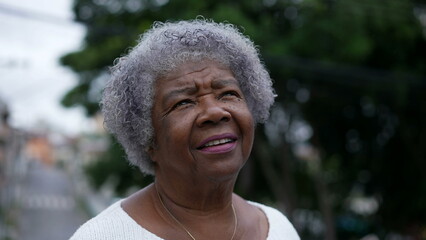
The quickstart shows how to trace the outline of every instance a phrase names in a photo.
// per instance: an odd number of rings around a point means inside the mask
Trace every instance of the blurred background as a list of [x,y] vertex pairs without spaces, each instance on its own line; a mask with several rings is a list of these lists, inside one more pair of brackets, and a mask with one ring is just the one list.
[[78,226],[113,202],[150,183],[152,179],[142,175],[124,160],[124,152],[111,136],[104,131],[98,105],[102,89],[108,78],[108,68],[116,58],[126,53],[140,35],[156,21],[191,19],[200,15],[219,21],[226,21],[236,25],[255,42],[273,79],[278,96],[269,121],[258,128],[251,158],[241,173],[235,191],[247,199],[273,205],[285,213],[304,240],[325,240],[350,239],[373,240],[426,239],[426,58],[426,3],[422,1],[396,0],[377,1],[359,0],[67,0],[0,0],[0,239],[68,239]]

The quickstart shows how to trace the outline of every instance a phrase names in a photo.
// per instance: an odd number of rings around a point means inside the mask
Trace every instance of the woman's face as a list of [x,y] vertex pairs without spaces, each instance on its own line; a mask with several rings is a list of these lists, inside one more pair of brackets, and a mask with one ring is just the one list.
[[254,135],[254,124],[252,116],[247,106],[246,101],[237,81],[229,69],[212,61],[201,61],[183,64],[176,70],[156,82],[155,95],[152,115],[152,119],[155,133],[154,146],[150,151],[151,158],[156,164],[156,176],[162,175],[172,179],[185,179],[193,181],[202,178],[208,178],[212,180],[228,179],[236,176],[248,158],[252,147]]

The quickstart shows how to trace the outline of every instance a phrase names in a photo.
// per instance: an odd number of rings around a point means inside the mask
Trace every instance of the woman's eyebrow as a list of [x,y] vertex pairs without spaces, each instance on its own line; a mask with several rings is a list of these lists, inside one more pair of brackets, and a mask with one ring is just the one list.
[[168,100],[173,98],[177,96],[184,95],[189,95],[195,93],[197,90],[198,89],[194,86],[187,86],[189,87],[184,87],[176,89],[171,90],[170,92],[166,93],[164,99],[166,103]]
[[229,78],[225,79],[218,79],[213,81],[212,84],[212,88],[217,89],[225,87],[231,85],[239,86],[239,85],[238,81],[234,78]]
[[[164,102],[167,102],[175,97],[183,95],[189,95],[193,94],[197,92],[197,87],[195,86],[189,86],[185,87],[174,89],[164,95]],[[215,89],[219,89],[230,85],[239,86],[239,85],[237,80],[233,78],[228,78],[230,79],[221,79],[213,80],[212,83],[212,88]]]

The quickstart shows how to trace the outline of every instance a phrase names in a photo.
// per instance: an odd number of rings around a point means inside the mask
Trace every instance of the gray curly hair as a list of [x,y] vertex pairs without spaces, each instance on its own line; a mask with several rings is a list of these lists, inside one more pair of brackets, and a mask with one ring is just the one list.
[[245,37],[233,24],[218,23],[203,19],[195,19],[197,20],[160,23],[154,23],[153,27],[142,35],[138,43],[127,55],[116,60],[111,70],[111,78],[104,90],[101,102],[101,108],[104,115],[105,126],[118,140],[124,148],[130,163],[139,167],[142,172],[146,174],[154,175],[154,165],[149,156],[147,151],[153,142],[154,132],[151,116],[154,96],[154,89],[155,81],[175,69],[180,65],[189,61],[212,60],[225,65],[233,72],[247,101],[248,106],[253,116],[255,123],[263,123],[268,117],[270,108],[274,101],[274,92],[269,74],[260,60],[258,52],[252,41]]

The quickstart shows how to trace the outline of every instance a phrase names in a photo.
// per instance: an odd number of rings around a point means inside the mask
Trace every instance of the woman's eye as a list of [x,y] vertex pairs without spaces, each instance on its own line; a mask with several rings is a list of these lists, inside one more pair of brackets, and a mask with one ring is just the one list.
[[235,91],[227,91],[223,93],[221,97],[235,97],[240,98],[240,95]]
[[173,106],[173,109],[183,106],[187,105],[192,103],[194,101],[187,99],[183,100],[182,100],[177,103]]

